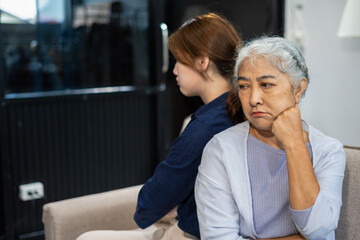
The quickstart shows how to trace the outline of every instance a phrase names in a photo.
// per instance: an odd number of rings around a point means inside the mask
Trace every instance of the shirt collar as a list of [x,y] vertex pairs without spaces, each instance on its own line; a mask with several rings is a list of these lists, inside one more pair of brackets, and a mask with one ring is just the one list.
[[217,107],[221,107],[225,106],[227,95],[228,97],[228,92],[226,92],[218,97],[207,104],[203,105],[200,107],[198,109],[193,115],[192,113],[192,118],[196,117],[197,116],[201,115],[205,113],[209,110]]

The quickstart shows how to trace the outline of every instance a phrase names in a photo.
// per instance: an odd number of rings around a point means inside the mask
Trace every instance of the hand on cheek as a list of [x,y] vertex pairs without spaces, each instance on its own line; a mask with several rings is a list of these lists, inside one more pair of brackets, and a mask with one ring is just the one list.
[[285,149],[288,147],[296,146],[299,142],[300,143],[304,142],[300,110],[297,103],[294,107],[290,107],[278,115],[272,124],[272,132],[275,136],[279,142],[281,146]]

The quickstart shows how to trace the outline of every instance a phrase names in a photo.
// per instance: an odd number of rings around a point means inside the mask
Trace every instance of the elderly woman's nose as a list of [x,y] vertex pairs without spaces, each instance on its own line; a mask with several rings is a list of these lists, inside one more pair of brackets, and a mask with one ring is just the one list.
[[250,105],[255,107],[257,105],[262,103],[262,99],[261,90],[258,88],[257,87],[253,87],[250,92]]

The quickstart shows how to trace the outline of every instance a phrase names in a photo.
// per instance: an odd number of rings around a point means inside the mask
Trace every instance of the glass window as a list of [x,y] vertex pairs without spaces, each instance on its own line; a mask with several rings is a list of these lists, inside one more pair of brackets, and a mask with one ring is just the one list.
[[1,23],[13,24],[26,23],[33,23],[35,22],[36,14],[36,0],[18,1],[20,0],[4,0],[0,1],[0,8],[2,12],[1,15]]
[[70,0],[0,0],[1,19],[1,40],[5,72],[0,77],[5,83],[5,93],[37,92],[76,89],[131,85],[149,85],[148,48],[148,7],[147,0],[113,1],[89,0],[67,7],[66,3]]

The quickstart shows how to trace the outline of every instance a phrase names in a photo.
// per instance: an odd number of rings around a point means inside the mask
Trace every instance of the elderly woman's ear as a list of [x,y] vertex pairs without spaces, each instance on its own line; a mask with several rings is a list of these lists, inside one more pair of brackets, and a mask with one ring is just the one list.
[[300,100],[307,87],[308,83],[308,82],[304,77],[300,82],[298,86],[295,91],[296,104],[297,102],[298,104]]

